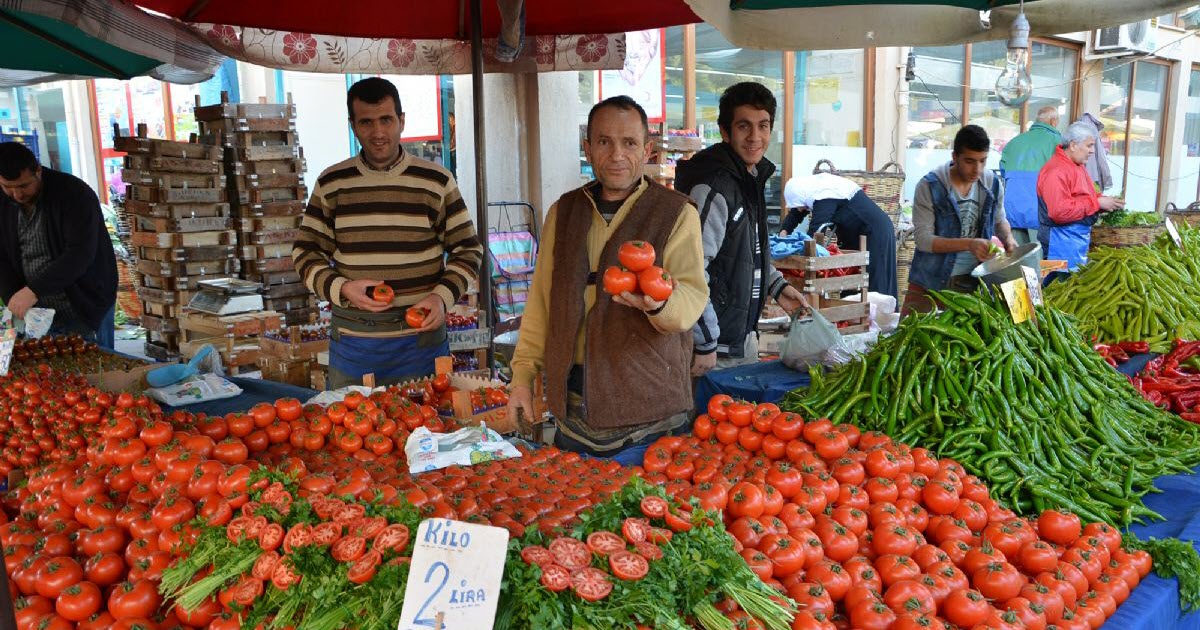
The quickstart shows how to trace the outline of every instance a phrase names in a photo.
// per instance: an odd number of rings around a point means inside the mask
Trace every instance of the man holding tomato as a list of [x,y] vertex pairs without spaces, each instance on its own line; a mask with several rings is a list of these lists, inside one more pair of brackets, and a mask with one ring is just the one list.
[[[707,301],[707,286],[704,282],[699,217],[689,199],[642,176],[651,147],[645,111],[629,97],[617,96],[598,103],[589,113],[585,151],[597,180],[565,194],[550,208],[513,360],[513,386],[507,411],[533,420],[532,384],[544,371],[548,406],[557,420],[556,446],[569,450],[640,461],[637,447],[687,425],[693,408],[688,370],[691,354],[691,329]],[[654,264],[673,276],[673,289],[664,299],[657,287],[639,294],[626,290],[612,296],[597,287],[606,269],[620,263],[619,249],[630,242],[645,243],[656,255]]]
[[332,303],[329,386],[334,389],[360,382],[365,373],[373,373],[380,385],[434,373],[434,358],[449,354],[444,314],[477,279],[482,259],[482,246],[453,176],[444,167],[403,152],[400,144],[405,118],[395,85],[373,76],[351,86],[346,100],[351,124],[362,149],[358,155],[328,168],[320,176],[309,201],[292,254],[297,272],[317,297]]
[[776,167],[765,155],[770,139],[777,102],[770,90],[758,83],[742,82],[727,88],[720,98],[718,123],[722,141],[677,164],[676,189],[687,193],[699,206],[703,232],[704,263],[711,299],[693,330],[694,354],[690,374],[698,378],[713,369],[752,363],[758,360],[757,325],[767,295],[774,299],[789,313],[807,305],[802,295],[770,264],[765,187]]

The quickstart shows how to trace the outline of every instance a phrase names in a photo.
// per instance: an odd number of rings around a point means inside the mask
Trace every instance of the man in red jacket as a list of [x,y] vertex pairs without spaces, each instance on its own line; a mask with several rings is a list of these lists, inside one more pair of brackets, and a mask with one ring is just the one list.
[[1092,227],[1099,213],[1124,208],[1124,201],[1117,198],[1099,195],[1084,165],[1095,151],[1096,139],[1094,127],[1078,122],[1069,126],[1063,137],[1063,142],[1039,173],[1037,187],[1039,206],[1039,238],[1046,260],[1066,260],[1071,271],[1086,262]]

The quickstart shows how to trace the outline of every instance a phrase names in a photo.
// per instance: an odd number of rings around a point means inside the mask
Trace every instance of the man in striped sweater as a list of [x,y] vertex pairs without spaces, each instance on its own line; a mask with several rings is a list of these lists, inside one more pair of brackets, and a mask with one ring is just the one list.
[[[477,279],[484,252],[453,176],[445,168],[403,152],[400,143],[405,119],[397,89],[391,82],[373,76],[351,86],[346,100],[351,123],[362,150],[357,156],[327,168],[319,178],[306,209],[292,255],[298,273],[318,298],[332,303],[329,388],[359,383],[364,374],[374,373],[379,385],[433,373],[433,358],[449,354],[444,314]],[[409,327],[404,321],[408,306],[426,311],[420,327]],[[383,284],[395,291],[391,302],[374,300],[374,287]]]

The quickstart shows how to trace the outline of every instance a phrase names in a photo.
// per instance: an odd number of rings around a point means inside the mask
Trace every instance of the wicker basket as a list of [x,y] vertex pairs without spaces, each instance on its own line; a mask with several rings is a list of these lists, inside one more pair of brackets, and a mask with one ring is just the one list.
[[857,170],[839,171],[830,160],[822,159],[817,162],[813,170],[814,174],[826,172],[850,179],[860,186],[865,194],[881,208],[895,224],[899,223],[901,208],[900,200],[905,178],[904,172],[896,162],[889,162],[877,171],[867,171]]
[[1159,234],[1165,232],[1165,222],[1160,224],[1121,227],[1094,225],[1092,229],[1090,249],[1103,246],[1118,248],[1140,246],[1151,244]]
[[1164,212],[1165,216],[1169,218],[1176,224],[1186,224],[1191,227],[1200,227],[1200,200],[1189,205],[1184,209],[1180,209],[1173,203],[1168,203]]
[[911,265],[916,249],[915,239],[913,229],[897,229],[896,238],[896,260],[897,294],[898,306],[903,303],[909,280]]

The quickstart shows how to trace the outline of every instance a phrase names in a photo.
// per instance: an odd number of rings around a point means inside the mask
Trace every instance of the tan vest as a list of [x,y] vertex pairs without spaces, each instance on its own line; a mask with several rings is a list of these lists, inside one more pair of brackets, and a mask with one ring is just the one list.
[[[586,325],[584,402],[587,424],[597,429],[610,429],[651,423],[693,409],[689,371],[692,354],[692,332],[664,334],[655,329],[644,312],[615,303],[602,289],[602,270],[618,263],[617,249],[626,241],[642,240],[654,245],[660,267],[664,250],[679,216],[690,201],[686,196],[649,181],[645,189],[604,247],[597,270],[590,269],[586,238],[592,226],[594,204],[582,188],[567,193],[558,200],[550,303],[545,358],[548,408],[558,417],[566,417],[568,376],[574,363],[576,334],[581,325]],[[594,306],[584,319],[584,293],[590,272],[597,271],[597,294]]]

